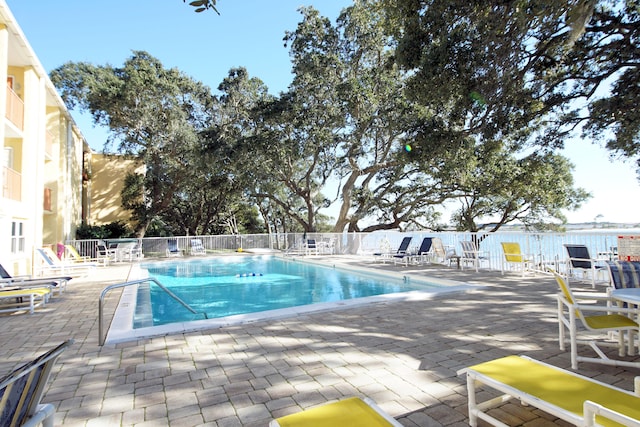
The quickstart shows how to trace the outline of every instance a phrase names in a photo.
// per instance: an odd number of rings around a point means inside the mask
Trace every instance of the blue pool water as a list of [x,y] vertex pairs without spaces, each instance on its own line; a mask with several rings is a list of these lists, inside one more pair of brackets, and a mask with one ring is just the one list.
[[433,288],[437,287],[379,276],[370,276],[269,256],[236,256],[208,259],[142,264],[142,268],[147,270],[149,276],[156,279],[199,313],[207,313],[195,315],[190,312],[153,283],[139,288],[137,306],[142,308],[137,311],[134,321],[134,328],[163,325],[172,323],[237,315],[325,302],[330,302],[386,294]]

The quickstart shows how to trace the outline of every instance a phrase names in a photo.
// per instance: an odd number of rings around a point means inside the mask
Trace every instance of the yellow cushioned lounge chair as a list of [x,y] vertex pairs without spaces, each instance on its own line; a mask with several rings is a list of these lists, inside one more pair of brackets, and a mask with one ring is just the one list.
[[372,400],[365,398],[364,400],[357,397],[352,397],[336,402],[327,404],[290,415],[284,416],[272,421],[268,427],[335,427],[339,426],[360,427],[402,427],[402,425],[393,418],[381,410]]
[[51,289],[48,287],[42,287],[40,288],[34,288],[11,290],[0,290],[0,313],[7,312],[15,312],[28,310],[30,314],[34,313],[35,308],[45,305],[51,294]]
[[[469,416],[469,425],[476,427],[480,418],[494,426],[507,426],[496,418],[502,412],[489,413],[490,409],[501,405],[511,399],[516,399],[525,404],[538,408],[567,422],[579,426],[640,426],[640,377],[636,377],[635,386],[635,394],[630,392],[560,368],[522,356],[509,356],[462,369],[458,374],[466,374],[467,380]],[[505,394],[483,402],[477,402],[476,390],[480,384],[486,386]]]

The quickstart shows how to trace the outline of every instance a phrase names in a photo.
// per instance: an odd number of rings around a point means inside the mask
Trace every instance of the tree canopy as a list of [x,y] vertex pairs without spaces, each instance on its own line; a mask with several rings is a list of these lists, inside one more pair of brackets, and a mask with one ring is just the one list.
[[[142,225],[159,218],[175,232],[206,233],[237,223],[237,214],[254,228],[256,215],[262,216],[264,230],[355,231],[401,228],[442,228],[441,204],[459,204],[450,225],[465,231],[494,231],[515,220],[534,227],[551,222],[565,222],[563,210],[574,209],[590,196],[585,190],[575,187],[571,174],[574,165],[556,152],[567,138],[579,136],[605,142],[612,151],[632,158],[638,155],[638,117],[633,103],[637,92],[636,34],[638,4],[634,1],[549,0],[512,2],[475,0],[355,0],[333,23],[312,7],[301,7],[301,22],[283,38],[291,56],[293,79],[287,90],[275,97],[262,82],[241,67],[231,69],[214,95],[209,88],[175,70],[167,70],[146,52],[137,52],[120,68],[82,63],[66,64],[53,72],[51,77],[70,106],[88,109],[96,122],[111,127],[110,145],[120,152],[140,157],[147,166],[147,176],[130,177],[124,201]],[[215,0],[189,3],[201,11],[216,5]],[[328,218],[324,210],[330,205],[337,206],[336,218]]]

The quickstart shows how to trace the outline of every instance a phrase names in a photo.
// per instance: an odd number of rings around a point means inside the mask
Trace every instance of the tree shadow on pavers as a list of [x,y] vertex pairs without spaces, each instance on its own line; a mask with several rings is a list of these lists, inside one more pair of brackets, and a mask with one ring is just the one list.
[[[73,364],[79,373],[72,396],[65,395],[67,385],[62,374],[55,377],[52,386],[58,409],[76,423],[82,416],[73,411],[74,399],[94,399],[97,386],[106,402],[90,418],[120,415],[123,419],[142,415],[142,421],[200,422],[236,425],[266,425],[266,420],[351,395],[368,396],[405,425],[432,425],[430,420],[441,425],[454,425],[466,422],[466,396],[465,379],[457,375],[457,371],[467,366],[511,354],[524,354],[566,368],[570,365],[569,352],[560,352],[557,341],[556,286],[552,276],[523,278],[486,272],[434,268],[412,273],[478,284],[486,287],[465,292],[445,295],[422,301],[391,301],[247,324],[147,339],[84,351]],[[581,363],[579,372],[630,390],[635,371]],[[83,362],[89,372],[79,370]]]

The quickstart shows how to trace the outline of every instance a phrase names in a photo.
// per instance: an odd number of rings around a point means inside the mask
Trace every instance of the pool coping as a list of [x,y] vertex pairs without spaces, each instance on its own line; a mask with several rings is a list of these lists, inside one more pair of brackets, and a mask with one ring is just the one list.
[[[356,267],[326,260],[314,260],[298,258],[283,257],[281,258],[291,262],[300,262],[376,276],[388,276],[389,278],[442,285],[445,287],[434,289],[409,291],[329,302],[311,304],[246,314],[241,314],[211,319],[189,321],[134,329],[133,322],[136,305],[138,285],[128,286],[124,288],[106,337],[105,344],[113,344],[182,333],[192,332],[263,321],[287,318],[292,318],[313,313],[345,309],[353,307],[377,303],[430,300],[442,295],[484,288],[484,286],[426,276],[417,276],[413,274],[380,271],[364,267]],[[145,278],[142,268],[136,264],[131,271],[131,281]],[[175,258],[166,262],[176,262]]]

